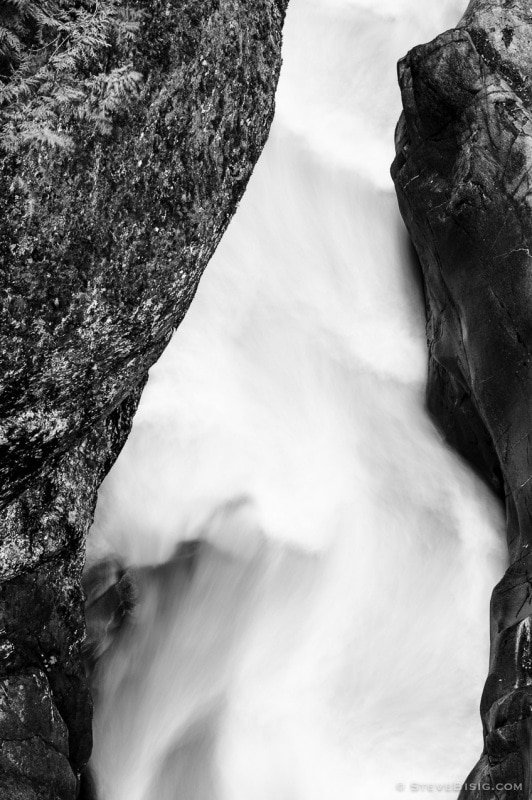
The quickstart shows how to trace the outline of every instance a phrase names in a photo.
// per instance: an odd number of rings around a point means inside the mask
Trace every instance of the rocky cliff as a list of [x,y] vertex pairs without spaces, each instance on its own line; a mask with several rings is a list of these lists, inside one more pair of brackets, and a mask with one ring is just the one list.
[[482,473],[506,504],[509,568],[493,593],[491,607],[491,658],[481,704],[485,748],[460,797],[505,800],[532,797],[532,447],[532,181],[532,6],[524,0],[472,0],[460,24],[428,44],[416,47],[398,64],[404,111],[396,131],[396,157],[392,169],[401,211],[420,259],[425,289],[429,359],[428,406],[452,444]]
[[[80,20],[92,20],[107,7],[120,18],[126,48],[100,40],[88,27],[83,36],[99,49],[97,77],[90,59],[83,55],[60,2],[56,29],[45,19],[34,42],[37,22],[21,43],[39,59],[45,49],[49,60],[30,75],[30,88],[9,93],[13,82],[5,67],[1,84],[0,192],[0,475],[0,795],[7,800],[72,799],[79,794],[79,776],[91,751],[91,703],[80,654],[84,633],[83,598],[80,584],[86,533],[91,522],[98,486],[124,444],[149,366],[157,359],[188,308],[202,273],[233,214],[268,135],[280,65],[281,31],[287,0],[142,0],[96,4],[79,0]],[[92,114],[81,113],[80,91],[71,80],[58,101],[62,78],[74,63],[80,87],[91,87]],[[38,98],[33,117],[46,118],[46,126],[30,128],[22,112]],[[11,16],[22,8],[28,15],[35,3],[6,3]],[[127,105],[117,101],[133,83]],[[5,8],[0,15],[0,30],[7,17]],[[104,18],[102,30],[115,31]]]

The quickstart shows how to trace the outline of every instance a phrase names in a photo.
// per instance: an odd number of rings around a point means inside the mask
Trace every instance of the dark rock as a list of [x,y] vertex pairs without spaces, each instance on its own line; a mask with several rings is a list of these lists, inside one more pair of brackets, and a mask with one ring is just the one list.
[[174,554],[168,561],[154,567],[145,567],[134,569],[126,569],[114,558],[105,558],[86,567],[82,580],[82,586],[86,597],[85,606],[86,634],[83,644],[83,657],[87,676],[94,694],[98,692],[98,676],[95,671],[99,661],[121,635],[126,637],[134,625],[134,612],[151,580],[164,581],[168,590],[161,593],[159,614],[165,609],[167,601],[172,603],[175,595],[179,595],[194,577],[200,559],[208,545],[201,539],[183,541],[178,545]]
[[[98,486],[110,465],[110,456],[117,455],[126,438],[140,394],[140,386],[106,419],[101,421],[82,443],[63,456],[55,470],[38,481],[8,506],[1,519],[0,576],[0,677],[15,678],[26,673],[28,669],[38,670],[46,677],[54,706],[53,718],[68,730],[68,753],[70,761],[55,763],[62,775],[51,769],[39,776],[44,798],[57,779],[68,786],[89,758],[92,745],[91,719],[92,703],[86,681],[82,658],[82,644],[85,636],[84,597],[81,586],[86,534],[92,520]],[[9,738],[4,729],[5,718],[0,717],[0,743]],[[30,718],[35,699],[29,693],[26,699]],[[25,690],[23,685],[18,698],[20,705]],[[16,785],[13,766],[11,777]]]
[[82,585],[86,599],[85,604],[86,634],[83,644],[83,656],[88,678],[93,673],[95,665],[114,640],[131,611],[135,608],[137,597],[137,588],[132,572],[125,569],[113,559],[93,563],[85,570],[82,580]]
[[87,766],[82,772],[80,778],[80,783],[79,792],[77,800],[97,800],[96,786],[89,768]]
[[76,779],[69,768],[68,755],[68,731],[55,706],[46,675],[38,670],[28,670],[15,676],[6,677],[1,680],[0,709],[2,721],[0,747],[0,789],[3,797],[10,800],[48,800],[53,789],[53,796],[62,800],[68,800],[73,797],[76,789]]
[[472,0],[458,27],[443,34],[430,43],[415,48],[398,64],[404,111],[396,132],[396,158],[391,168],[402,213],[422,265],[426,302],[429,357],[428,405],[449,440],[477,467],[506,503],[510,568],[493,592],[490,671],[480,706],[484,729],[484,751],[460,797],[506,800],[531,796],[532,670],[531,618],[532,606],[532,365],[532,182],[532,6],[523,0]]
[[273,112],[274,92],[280,64],[280,37],[285,1],[259,0],[250,7],[239,0],[187,0],[177,3],[143,1],[135,4],[146,11],[137,66],[146,76],[143,89],[125,124],[106,137],[85,128],[73,132],[74,150],[39,151],[21,160],[5,154],[0,182],[0,240],[2,266],[0,317],[2,372],[0,459],[0,498],[4,505],[29,484],[27,479],[49,470],[60,454],[78,442],[128,394],[161,352],[192,299],[200,277],[235,208],[266,139]]
[[110,134],[70,121],[71,150],[39,148],[21,155],[0,151],[0,372],[2,379],[0,390],[0,680],[4,688],[0,721],[0,795],[6,798],[73,798],[91,747],[91,702],[81,658],[85,628],[81,584],[85,536],[92,520],[98,486],[119,452],[128,433],[148,368],[159,356],[190,304],[202,273],[233,214],[269,132],[280,65],[280,44],[286,0],[185,0],[178,2],[138,0],[128,5],[144,11],[135,67],[145,76],[138,99]]

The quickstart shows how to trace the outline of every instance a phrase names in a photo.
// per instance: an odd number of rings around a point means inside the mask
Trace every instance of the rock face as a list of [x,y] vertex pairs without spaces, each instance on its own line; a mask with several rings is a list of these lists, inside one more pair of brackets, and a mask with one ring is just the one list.
[[203,271],[234,212],[269,132],[280,65],[281,32],[287,0],[169,0],[139,0],[128,5],[143,13],[134,66],[144,77],[137,100],[112,132],[88,131],[84,123],[70,123],[71,149],[41,148],[23,155],[1,151],[0,200],[0,373],[2,377],[0,396],[0,795],[7,800],[73,799],[79,790],[79,775],[91,751],[91,703],[81,658],[85,626],[81,585],[85,537],[92,518],[98,486],[124,444],[149,366],[157,359],[189,306]]
[[480,471],[506,503],[510,567],[493,592],[491,607],[491,652],[489,673],[480,705],[485,739],[483,752],[460,797],[505,800],[532,797],[532,363],[532,9],[526,0],[473,0],[459,24],[430,43],[414,48],[398,65],[404,110],[396,132],[396,158],[392,167],[400,208],[420,259],[425,287],[429,357],[428,405],[448,438]]

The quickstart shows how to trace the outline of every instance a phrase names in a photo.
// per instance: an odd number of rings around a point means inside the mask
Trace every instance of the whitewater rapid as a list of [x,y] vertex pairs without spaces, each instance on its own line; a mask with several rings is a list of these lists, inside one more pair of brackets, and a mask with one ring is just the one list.
[[[426,363],[423,302],[388,172],[393,155],[393,130],[401,108],[394,63],[409,49],[457,22],[467,3],[450,0],[291,0],[285,29],[284,60],[272,133],[235,217],[207,269],[191,309],[150,376],[128,443],[102,487],[89,544],[89,563],[112,554],[138,571],[140,601],[133,624],[102,659],[95,708],[95,747],[92,765],[103,800],[394,800],[398,785],[461,783],[477,759],[482,745],[478,704],[487,669],[489,595],[504,569],[503,513],[487,489],[445,445],[424,411]],[[174,559],[178,544],[201,539],[193,560]]]

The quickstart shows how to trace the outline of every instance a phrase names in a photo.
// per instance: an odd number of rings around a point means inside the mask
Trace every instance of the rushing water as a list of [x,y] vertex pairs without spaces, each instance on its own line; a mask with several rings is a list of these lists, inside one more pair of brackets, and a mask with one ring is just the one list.
[[[112,553],[139,569],[139,602],[133,622],[102,658],[96,699],[94,767],[102,800],[394,800],[397,783],[457,783],[464,780],[482,748],[478,703],[487,668],[489,595],[503,568],[503,516],[487,489],[444,444],[423,410],[426,361],[422,300],[388,174],[393,154],[393,129],[400,110],[394,63],[411,46],[456,23],[466,3],[448,0],[290,0],[276,118],[269,141],[234,220],[208,268],[189,313],[151,375],[127,445],[102,488],[90,544],[91,561]],[[179,542],[203,540],[186,558],[174,558]],[[417,797],[434,797],[434,792],[416,791]]]

